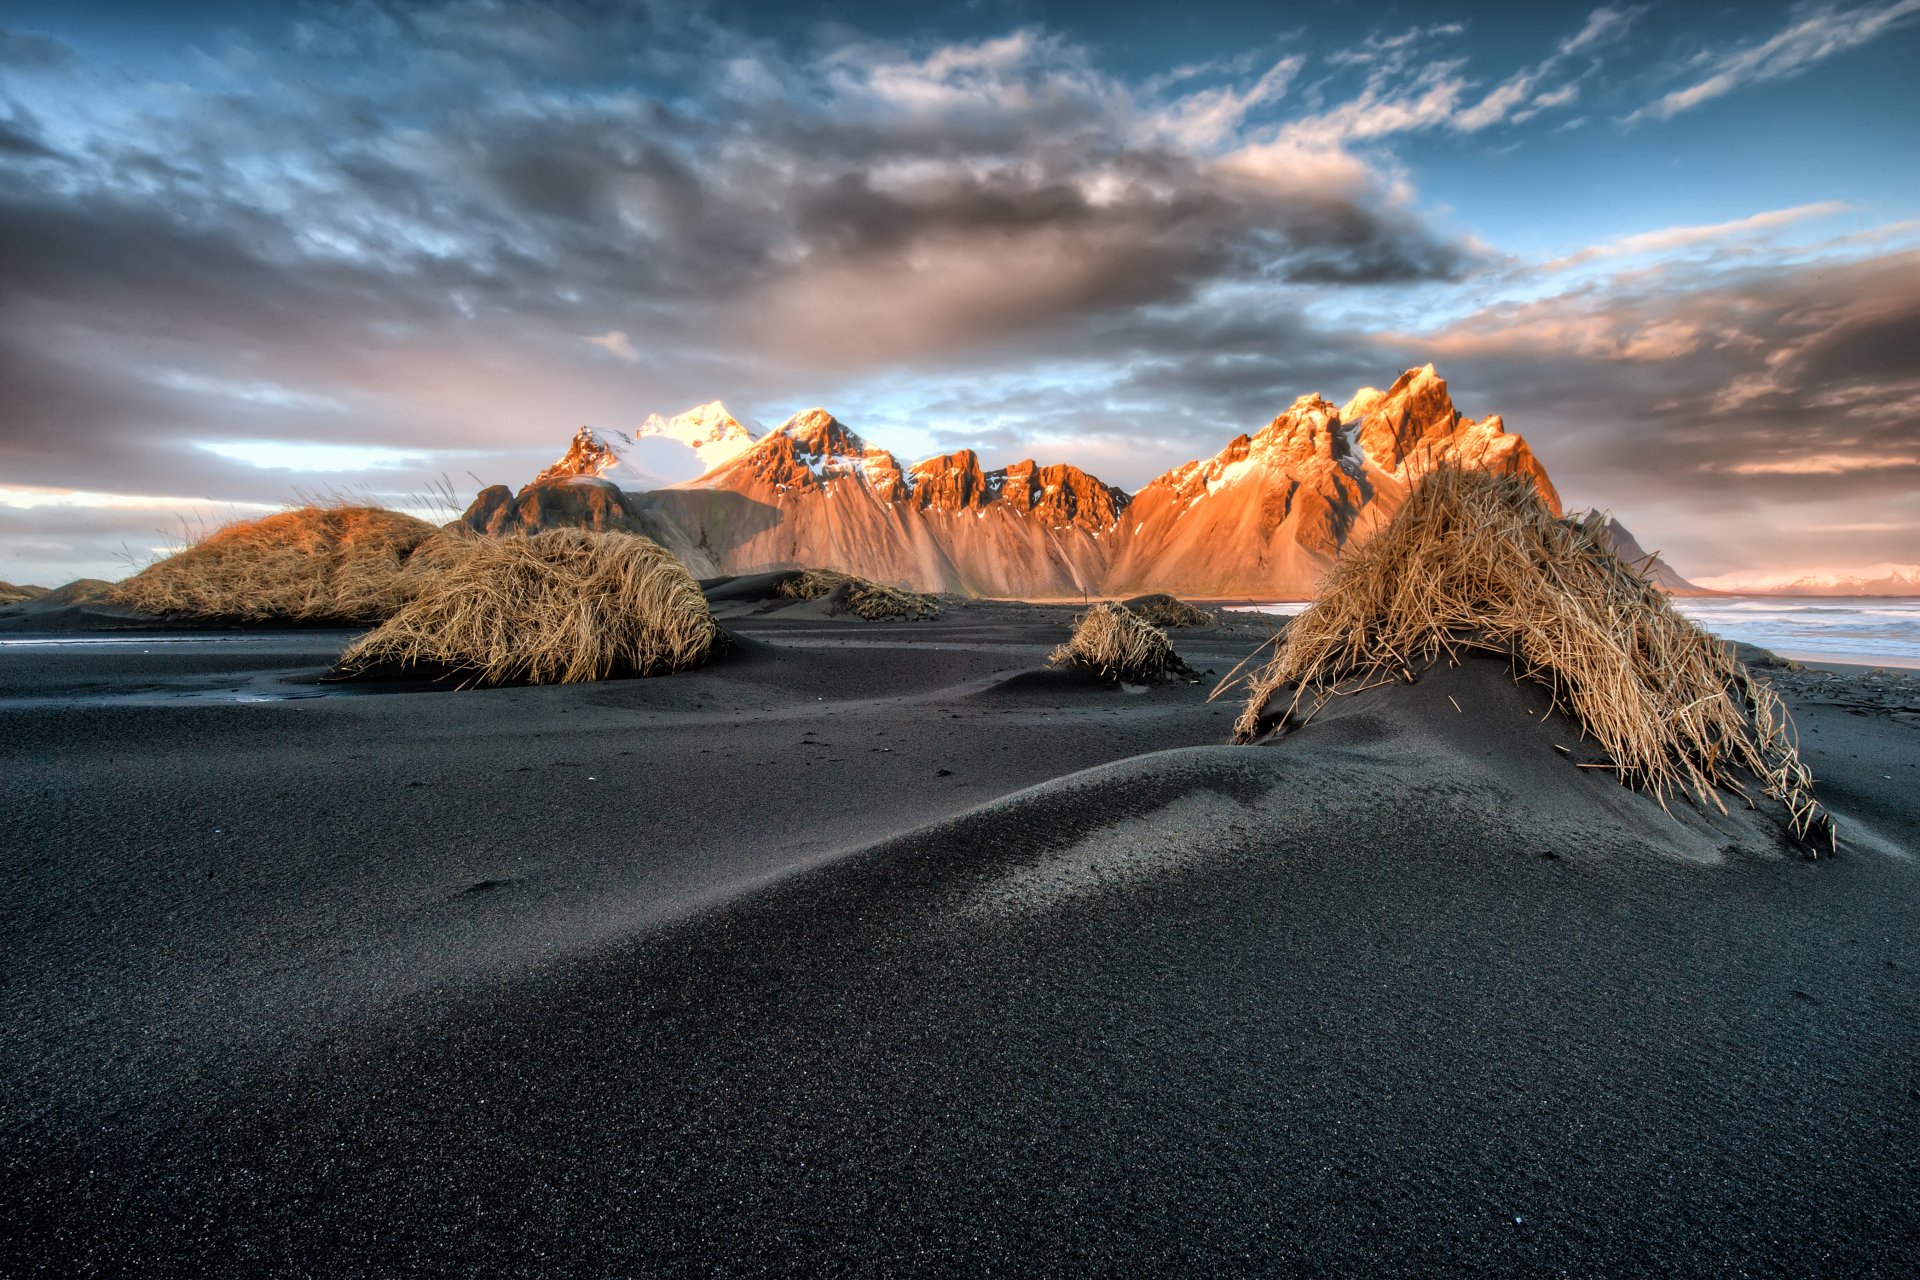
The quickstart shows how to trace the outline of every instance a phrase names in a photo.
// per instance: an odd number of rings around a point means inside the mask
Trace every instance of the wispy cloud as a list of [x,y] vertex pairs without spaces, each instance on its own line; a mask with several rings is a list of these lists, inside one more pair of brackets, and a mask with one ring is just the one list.
[[1438,128],[1469,135],[1505,123],[1519,123],[1574,101],[1579,93],[1577,79],[1567,80],[1571,63],[1591,61],[1602,48],[1623,38],[1644,7],[1603,7],[1593,10],[1580,28],[1561,40],[1544,59],[1510,74],[1493,88],[1475,98],[1477,83],[1467,73],[1468,60],[1440,43],[1466,30],[1459,24],[1411,29],[1391,37],[1374,37],[1356,48],[1338,51],[1327,58],[1331,64],[1366,68],[1367,76],[1359,94],[1316,115],[1293,121],[1283,135],[1303,145],[1334,146]]
[[1639,256],[1763,235],[1798,223],[1831,217],[1848,212],[1852,207],[1842,201],[1823,201],[1753,214],[1743,218],[1712,224],[1672,227],[1620,237],[1597,244],[1543,264],[1541,271],[1556,272],[1597,260]]
[[639,359],[638,353],[627,333],[621,330],[611,330],[597,335],[585,336],[582,340],[589,344],[603,349],[621,360],[632,363]]
[[1777,475],[1832,476],[1855,472],[1920,466],[1920,456],[1913,454],[1851,454],[1827,452],[1801,455],[1794,457],[1736,462],[1725,469],[1736,475]]
[[1570,82],[1546,91],[1539,87],[1571,60],[1589,56],[1624,36],[1644,7],[1620,8],[1602,7],[1591,12],[1583,28],[1561,41],[1550,56],[1534,66],[1515,73],[1473,105],[1460,111],[1449,123],[1460,132],[1474,132],[1510,120],[1519,124],[1543,111],[1570,103],[1579,95],[1578,82]]
[[1843,9],[1833,6],[1799,11],[1789,25],[1766,39],[1703,55],[1696,60],[1706,74],[1687,86],[1668,93],[1626,118],[1628,124],[1648,117],[1666,119],[1746,86],[1787,78],[1833,56],[1876,39],[1913,14],[1920,13],[1920,0],[1896,0],[1892,3]]

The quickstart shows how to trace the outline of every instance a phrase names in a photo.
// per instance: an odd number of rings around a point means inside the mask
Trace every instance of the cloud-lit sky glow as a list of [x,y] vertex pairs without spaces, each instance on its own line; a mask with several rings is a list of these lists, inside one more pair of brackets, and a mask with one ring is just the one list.
[[0,578],[47,582],[119,572],[189,524],[249,514],[303,492],[352,491],[412,504],[442,474],[460,491],[527,480],[583,424],[617,428],[714,398],[769,423],[817,403],[907,458],[970,445],[991,462],[1071,460],[1127,488],[1261,425],[1303,392],[1345,396],[1431,359],[1469,415],[1497,412],[1529,439],[1572,505],[1605,505],[1690,574],[1920,559],[1920,0],[1798,5],[1143,5],[987,0],[964,6],[537,3],[60,4],[15,0],[0,26]]

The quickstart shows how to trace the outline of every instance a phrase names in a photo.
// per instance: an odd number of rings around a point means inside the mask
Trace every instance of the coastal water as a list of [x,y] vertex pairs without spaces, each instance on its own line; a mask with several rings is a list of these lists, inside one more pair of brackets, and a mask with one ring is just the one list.
[[1722,637],[1757,645],[1788,658],[1920,668],[1920,598],[1804,598],[1731,596],[1675,599],[1676,607],[1704,628]]
[[[1676,606],[1705,629],[1724,638],[1760,646],[1787,658],[1920,669],[1920,598],[1808,598],[1727,596],[1702,598],[1676,598]],[[1286,615],[1300,612],[1307,603],[1295,601],[1241,606],[1254,611]]]

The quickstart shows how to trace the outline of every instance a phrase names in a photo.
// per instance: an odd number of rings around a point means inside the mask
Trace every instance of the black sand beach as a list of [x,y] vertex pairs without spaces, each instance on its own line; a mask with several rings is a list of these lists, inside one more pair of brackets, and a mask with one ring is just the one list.
[[[1907,692],[1864,694],[1856,677],[1781,678],[1845,845],[1839,858],[1805,861],[1753,815],[1669,817],[1583,760],[1576,731],[1490,659],[1343,702],[1305,731],[1260,748],[1223,747],[1237,705],[1204,701],[1212,680],[1129,693],[1040,666],[1073,610],[976,604],[929,623],[870,624],[733,606],[737,650],[709,669],[661,679],[469,692],[316,685],[347,632],[69,635],[83,644],[0,646],[0,887],[5,909],[4,1253],[10,1273],[171,1275],[945,1273],[1914,1275],[1920,1262],[1920,719]],[[1173,637],[1194,667],[1223,673],[1264,634],[1257,619]]]

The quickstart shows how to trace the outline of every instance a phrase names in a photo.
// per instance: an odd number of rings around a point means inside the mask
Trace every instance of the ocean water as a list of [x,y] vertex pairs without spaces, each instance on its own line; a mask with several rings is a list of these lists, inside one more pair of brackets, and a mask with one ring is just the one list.
[[[1805,598],[1730,596],[1707,598],[1676,598],[1677,608],[1707,630],[1726,639],[1754,644],[1789,658],[1920,669],[1920,598]],[[1290,615],[1305,609],[1306,602],[1290,601],[1242,607],[1253,611]]]
[[1797,598],[1747,597],[1675,598],[1677,608],[1707,630],[1728,639],[1757,645],[1789,658],[1863,663],[1869,665],[1920,668],[1920,598]]

